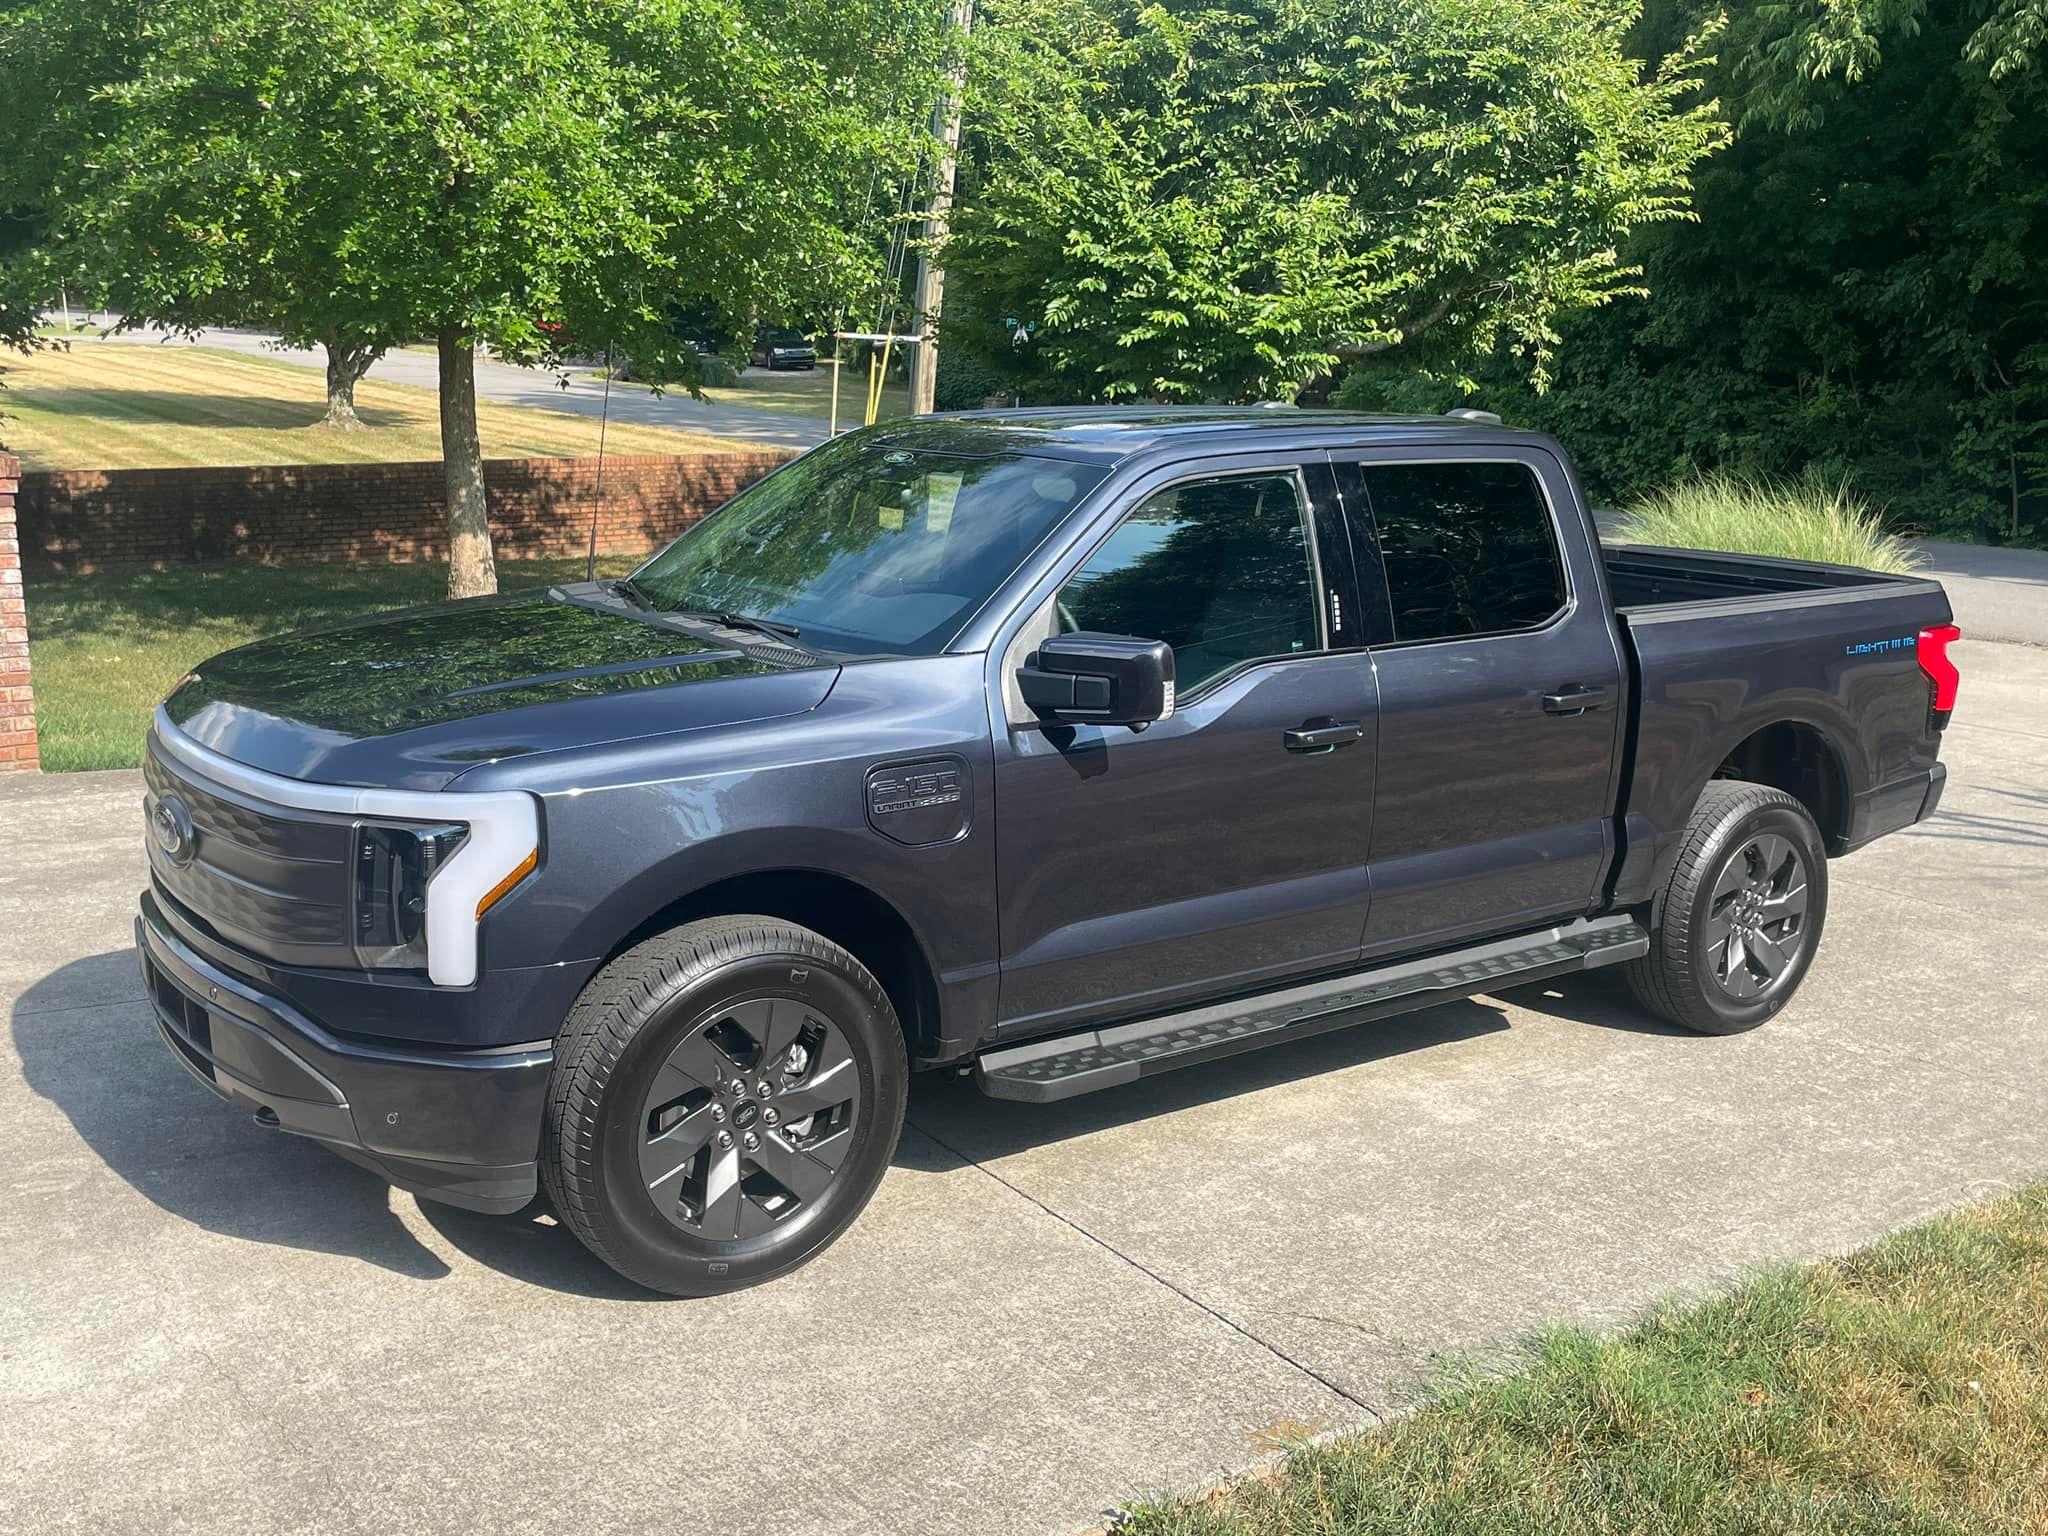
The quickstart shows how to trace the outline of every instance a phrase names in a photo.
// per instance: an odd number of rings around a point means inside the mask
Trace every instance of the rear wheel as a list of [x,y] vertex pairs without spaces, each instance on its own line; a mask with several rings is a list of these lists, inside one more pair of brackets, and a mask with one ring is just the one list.
[[1810,967],[1826,916],[1827,874],[1824,845],[1811,816],[1798,801],[1776,789],[1737,781],[1713,781],[1704,791],[1692,815],[1681,852],[1665,890],[1651,952],[1626,967],[1630,985],[1641,1002],[1673,1023],[1705,1032],[1725,1035],[1753,1028],[1783,1010]]
[[689,923],[634,948],[599,972],[573,1007],[560,1035],[543,1134],[541,1175],[558,1211],[581,1240],[618,1272],[653,1289],[691,1297],[720,1293],[775,1278],[814,1257],[847,1227],[871,1197],[893,1153],[903,1121],[907,1067],[900,1027],[883,990],[856,957],[810,930],[767,917],[733,917]]

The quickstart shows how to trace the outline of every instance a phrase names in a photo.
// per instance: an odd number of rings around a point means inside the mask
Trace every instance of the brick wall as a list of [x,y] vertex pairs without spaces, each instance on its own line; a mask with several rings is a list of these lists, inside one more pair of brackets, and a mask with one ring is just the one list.
[[37,769],[39,764],[21,571],[22,564],[16,524],[19,460],[0,451],[0,772]]
[[[330,562],[401,562],[443,558],[446,551],[442,465],[430,462],[52,472],[22,476],[19,509],[21,562],[32,572],[78,572],[200,560],[238,559],[269,563]],[[601,552],[646,553],[786,458],[779,452],[716,455],[607,457],[597,546]],[[596,483],[596,459],[487,460],[485,475],[495,550],[502,557],[581,554],[586,547]]]

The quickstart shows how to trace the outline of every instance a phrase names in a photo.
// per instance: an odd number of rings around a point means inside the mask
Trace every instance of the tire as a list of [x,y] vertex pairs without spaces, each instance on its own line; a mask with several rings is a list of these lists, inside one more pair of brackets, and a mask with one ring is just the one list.
[[1649,953],[1624,967],[1633,993],[1645,1006],[1670,1022],[1704,1033],[1733,1034],[1756,1027],[1783,1010],[1807,973],[1823,933],[1827,901],[1827,864],[1820,832],[1803,804],[1779,790],[1743,781],[1710,781],[1694,810],[1662,899]]
[[542,1130],[540,1175],[559,1215],[593,1253],[620,1274],[653,1290],[694,1298],[733,1291],[784,1275],[817,1255],[846,1229],[871,1198],[894,1153],[904,1117],[908,1069],[901,1027],[883,989],[855,956],[809,929],[765,916],[734,916],[691,922],[639,945],[608,964],[583,990],[559,1033]]

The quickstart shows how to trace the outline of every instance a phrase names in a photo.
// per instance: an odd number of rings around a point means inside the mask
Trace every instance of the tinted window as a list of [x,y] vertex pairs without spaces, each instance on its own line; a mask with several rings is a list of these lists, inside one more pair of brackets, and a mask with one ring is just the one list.
[[1061,592],[1058,610],[1060,632],[1087,630],[1165,641],[1174,648],[1177,689],[1182,696],[1244,661],[1319,649],[1318,611],[1304,510],[1293,476],[1267,475],[1192,482],[1161,491],[1132,512]]
[[1441,464],[1362,466],[1392,603],[1395,639],[1408,641],[1527,628],[1544,623],[1564,605],[1564,580],[1545,499],[1532,470],[1522,464]]
[[661,609],[742,613],[798,626],[804,644],[857,653],[935,654],[943,648],[1016,566],[1103,476],[1098,468],[1021,454],[961,455],[906,450],[856,436],[819,448],[757,484],[690,530],[638,572],[635,579]]

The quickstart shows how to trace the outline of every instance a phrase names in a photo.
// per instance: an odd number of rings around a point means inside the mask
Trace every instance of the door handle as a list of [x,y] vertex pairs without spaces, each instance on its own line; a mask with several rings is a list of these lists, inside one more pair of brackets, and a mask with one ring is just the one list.
[[1590,687],[1578,684],[1573,684],[1543,696],[1542,707],[1547,713],[1563,716],[1576,716],[1604,706],[1610,697],[1607,687]]
[[1334,721],[1324,717],[1316,717],[1295,728],[1284,731],[1283,740],[1286,750],[1298,753],[1323,753],[1360,740],[1365,733],[1360,721]]

